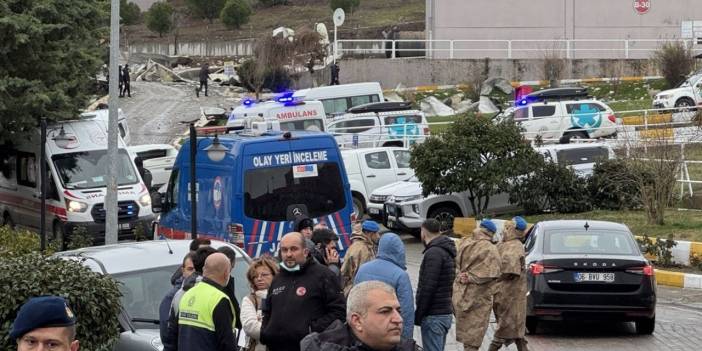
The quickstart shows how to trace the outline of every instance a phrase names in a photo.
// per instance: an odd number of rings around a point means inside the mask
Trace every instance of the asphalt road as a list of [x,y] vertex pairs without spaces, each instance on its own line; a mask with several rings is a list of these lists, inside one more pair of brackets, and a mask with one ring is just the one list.
[[[635,333],[633,323],[569,323],[547,322],[541,323],[538,335],[528,337],[530,350],[535,351],[567,350],[571,351],[590,350],[642,351],[665,350],[702,350],[702,290],[678,289],[658,286],[657,322],[656,330],[652,336],[640,336]],[[414,289],[416,289],[423,247],[419,240],[409,235],[402,235],[406,246],[407,266]],[[464,350],[462,346],[455,341],[455,324],[449,333],[446,351]],[[495,325],[493,317],[481,350],[487,350]],[[419,328],[415,328],[414,338],[421,342],[421,335]],[[513,345],[502,350],[517,350]]]
[[[536,351],[567,350],[571,351],[590,350],[644,351],[663,350],[702,350],[702,290],[686,290],[658,286],[659,298],[656,331],[652,336],[639,336],[635,334],[632,323],[544,323],[538,335],[528,337],[530,349]],[[158,83],[132,82],[132,98],[120,98],[120,106],[127,115],[133,144],[169,143],[188,128],[178,122],[196,120],[200,115],[200,107],[219,106],[227,109],[236,101],[221,95],[222,88],[212,87],[211,97],[195,98],[194,86],[179,84],[166,85]],[[402,235],[406,245],[408,270],[415,290],[422,257],[423,245],[416,239],[409,235]],[[446,350],[463,350],[462,346],[455,341],[455,327],[449,333]],[[493,318],[481,350],[487,350],[495,326]],[[416,327],[414,337],[421,343],[421,333]],[[513,345],[508,350],[517,350]]]

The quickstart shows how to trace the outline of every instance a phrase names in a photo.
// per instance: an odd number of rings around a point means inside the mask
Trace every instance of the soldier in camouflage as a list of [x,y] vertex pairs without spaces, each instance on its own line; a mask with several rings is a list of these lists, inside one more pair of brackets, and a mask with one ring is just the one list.
[[503,241],[496,246],[501,258],[501,276],[496,285],[493,307],[498,324],[496,332],[488,350],[497,351],[504,345],[515,343],[518,351],[528,351],[527,342],[525,338],[526,302],[527,285],[525,265],[525,251],[521,240],[524,236],[527,228],[527,222],[521,217],[515,217],[509,222],[505,223],[503,231]]
[[499,253],[491,240],[496,231],[496,226],[491,220],[483,220],[478,228],[474,230],[472,237],[462,239],[458,245],[458,255],[456,259],[457,276],[454,282],[452,302],[456,321],[456,339],[463,344],[466,351],[479,350],[489,323],[490,315],[492,308],[495,283],[500,276],[500,265],[501,261]]

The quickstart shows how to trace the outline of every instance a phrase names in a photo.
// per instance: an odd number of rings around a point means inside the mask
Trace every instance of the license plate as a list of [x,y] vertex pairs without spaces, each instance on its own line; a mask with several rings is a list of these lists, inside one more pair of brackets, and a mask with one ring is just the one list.
[[369,208],[369,213],[372,214],[380,214],[380,209],[374,208]]
[[615,273],[574,273],[574,280],[577,282],[614,282],[615,278]]
[[131,227],[130,223],[123,223],[119,224],[119,229],[122,230],[127,230],[131,229]]

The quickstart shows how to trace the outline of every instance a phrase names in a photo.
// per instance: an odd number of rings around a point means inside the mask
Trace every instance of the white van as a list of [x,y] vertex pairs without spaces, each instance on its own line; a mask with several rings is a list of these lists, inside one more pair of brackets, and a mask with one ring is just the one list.
[[169,144],[145,144],[143,145],[129,146],[128,149],[134,157],[139,157],[143,162],[144,169],[148,169],[152,176],[152,180],[151,185],[152,189],[157,189],[168,182],[178,152],[179,151]]
[[227,123],[227,127],[240,127],[244,126],[244,121],[251,117],[260,117],[267,121],[276,120],[280,122],[280,129],[284,131],[326,131],[325,116],[325,111],[322,103],[318,101],[294,101],[290,100],[268,101],[257,103],[245,99],[243,104],[235,108],[229,118]]
[[[109,118],[109,110],[105,109],[100,109],[93,111],[85,112],[80,115],[80,119],[87,120],[92,119],[104,123],[106,129],[108,128]],[[126,145],[129,145],[131,140],[126,116],[123,112],[122,109],[118,109],[118,126],[119,134],[123,140]]]
[[[47,128],[46,154],[47,168],[46,227],[50,238],[60,239],[67,238],[79,227],[84,228],[93,238],[96,245],[104,242],[106,212],[104,205],[107,178],[106,174],[110,161],[107,156],[107,130],[102,122],[92,120],[63,121]],[[41,189],[40,162],[40,132],[35,132],[31,136],[14,144],[2,146],[3,151],[0,155],[0,212],[3,224],[37,230],[40,226]],[[141,228],[143,234],[148,233],[154,217],[152,212],[150,195],[137,171],[130,154],[125,148],[124,142],[118,137],[120,147],[117,160],[118,176],[119,225],[118,238],[122,240],[134,239],[136,228]]]
[[344,113],[350,108],[368,103],[383,102],[384,98],[382,88],[378,82],[367,82],[365,83],[358,83],[327,86],[298,90],[292,95],[295,99],[308,101],[315,100],[321,101],[328,116]]

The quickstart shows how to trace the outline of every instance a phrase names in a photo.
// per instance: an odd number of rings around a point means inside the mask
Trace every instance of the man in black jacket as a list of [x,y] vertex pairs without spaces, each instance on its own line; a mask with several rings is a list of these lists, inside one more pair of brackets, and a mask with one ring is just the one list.
[[297,232],[285,234],[280,243],[280,252],[282,260],[280,264],[281,270],[275,277],[268,291],[268,295],[262,307],[263,316],[260,341],[267,346],[270,351],[300,351],[300,341],[311,332],[323,332],[334,320],[345,320],[345,302],[338,279],[328,268],[315,262],[310,256],[303,235]]
[[455,276],[455,266],[456,248],[454,242],[446,236],[440,233],[440,223],[434,219],[428,219],[421,225],[421,238],[425,246],[424,257],[420,267],[418,287],[416,297],[415,324],[421,327],[422,340],[424,350],[431,351],[444,349],[447,334],[452,324],[452,287]]

